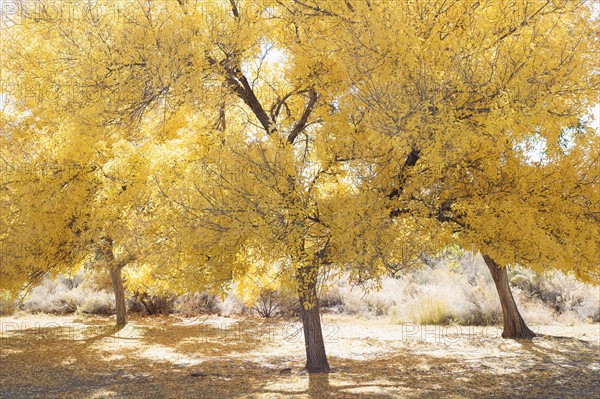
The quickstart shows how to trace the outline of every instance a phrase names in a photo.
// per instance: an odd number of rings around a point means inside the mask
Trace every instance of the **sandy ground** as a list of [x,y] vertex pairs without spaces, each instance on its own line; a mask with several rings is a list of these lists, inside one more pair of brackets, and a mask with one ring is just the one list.
[[598,398],[600,390],[600,324],[530,326],[541,336],[531,341],[520,342],[502,339],[500,327],[432,326],[393,323],[386,319],[363,319],[330,315],[324,315],[324,334],[330,363],[335,371],[327,375],[309,375],[303,372],[304,346],[300,323],[295,320],[210,317],[186,318],[171,317],[149,318],[134,317],[128,326],[118,331],[112,327],[112,319],[87,317],[35,315],[26,314],[0,318],[0,398],[332,398]]

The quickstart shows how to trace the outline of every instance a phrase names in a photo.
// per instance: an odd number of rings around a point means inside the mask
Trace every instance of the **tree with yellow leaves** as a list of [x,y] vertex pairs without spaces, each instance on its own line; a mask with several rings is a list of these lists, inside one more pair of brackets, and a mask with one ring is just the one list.
[[[42,8],[28,8],[29,4],[23,3],[11,26],[3,27],[2,77],[12,84],[3,86],[8,102],[2,113],[6,121],[2,131],[2,157],[6,183],[4,187],[14,213],[3,247],[2,283],[14,288],[20,288],[24,277],[38,277],[49,271],[54,274],[73,270],[91,257],[109,269],[114,288],[118,326],[126,323],[125,295],[121,273],[123,268],[132,262],[151,246],[141,233],[143,215],[150,210],[144,183],[144,144],[139,126],[132,125],[122,107],[131,107],[132,97],[115,89],[124,82],[114,79],[108,65],[106,79],[99,82],[96,62],[104,49],[98,49],[98,41],[106,37],[91,38],[85,36],[86,25],[108,23],[99,19],[92,6],[74,10],[65,2],[64,14],[45,14]],[[91,52],[82,56],[81,48],[86,48]],[[72,75],[72,67],[77,67],[78,74]],[[126,32],[115,32],[114,38]]]
[[[403,4],[367,1],[223,1],[205,2],[164,0],[118,7],[119,3],[99,1],[62,13],[28,15],[25,2],[21,23],[4,30],[3,77],[40,88],[41,99],[17,95],[25,111],[49,124],[49,131],[30,127],[37,135],[35,156],[65,164],[89,165],[91,179],[66,180],[75,195],[62,197],[56,220],[70,220],[68,215],[91,209],[76,220],[89,224],[90,239],[110,258],[110,245],[130,249],[130,217],[141,218],[142,241],[163,251],[146,251],[144,274],[165,278],[175,287],[200,287],[221,291],[237,280],[243,289],[249,275],[272,276],[298,293],[306,346],[308,372],[329,372],[321,328],[317,289],[320,274],[348,272],[354,281],[362,281],[410,266],[421,251],[456,242],[485,252],[500,279],[506,271],[497,266],[511,263],[515,237],[521,237],[524,226],[540,233],[567,220],[572,227],[568,237],[558,230],[531,265],[557,259],[557,251],[597,236],[597,229],[586,235],[573,225],[569,201],[554,201],[555,215],[564,215],[545,224],[536,219],[549,205],[538,201],[549,192],[539,180],[581,156],[558,158],[544,167],[529,166],[521,146],[537,134],[551,144],[598,96],[598,77],[593,55],[599,50],[589,6],[580,2],[504,1],[485,2],[420,0]],[[573,202],[595,214],[597,194],[585,169],[573,168],[563,187],[581,198]],[[593,245],[573,252],[573,259],[589,262],[597,252]],[[522,216],[525,224],[502,229]],[[505,312],[505,323],[515,314]]]
[[[5,163],[3,191],[9,201],[8,226],[3,232],[1,280],[3,288],[20,289],[25,280],[35,280],[47,273],[73,272],[88,260],[104,265],[109,269],[113,284],[117,313],[117,325],[126,324],[125,301],[121,270],[143,252],[139,221],[145,211],[146,200],[140,187],[136,187],[131,173],[136,164],[133,157],[128,157],[121,149],[117,163],[106,148],[98,158],[81,158],[71,159],[53,155],[51,151],[59,149],[61,140],[74,140],[79,131],[61,131],[57,125],[50,124],[47,129],[38,130],[39,126],[29,125],[24,135],[12,128],[7,130],[10,137],[7,149],[2,158]],[[18,143],[27,142],[27,148],[18,148]]]
[[[554,2],[523,0],[500,1],[464,2],[417,1],[404,4],[367,2],[352,2],[352,7],[306,3],[297,3],[298,12],[335,21],[352,33],[337,46],[347,50],[347,74],[353,77],[352,94],[347,102],[362,125],[352,139],[342,138],[340,158],[369,164],[375,171],[372,186],[387,193],[394,208],[392,216],[407,214],[439,221],[439,229],[448,229],[455,241],[467,248],[482,252],[497,286],[504,317],[504,337],[527,338],[533,335],[522,320],[510,291],[505,265],[517,263],[540,270],[550,267],[574,273],[583,280],[598,283],[597,267],[600,257],[598,221],[600,202],[597,185],[598,133],[583,126],[579,135],[570,140],[568,150],[559,146],[566,127],[580,125],[580,119],[598,99],[600,84],[596,59],[599,52],[598,29],[592,4],[574,1]],[[531,159],[529,144],[533,141],[546,143],[546,155],[540,161]]]

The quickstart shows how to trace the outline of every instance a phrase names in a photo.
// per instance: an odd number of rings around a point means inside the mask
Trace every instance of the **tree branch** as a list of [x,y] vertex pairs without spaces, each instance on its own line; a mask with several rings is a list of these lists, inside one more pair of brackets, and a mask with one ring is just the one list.
[[257,118],[268,135],[270,135],[276,131],[273,121],[271,119],[256,96],[246,77],[242,73],[238,66],[227,66],[227,58],[220,62],[218,62],[210,56],[207,56],[208,61],[211,66],[221,66],[227,74],[225,78],[227,83],[238,97],[247,105],[248,105],[253,113]]
[[229,0],[230,6],[231,4],[232,12],[234,17],[239,19],[240,16],[239,11],[236,4],[235,0]]
[[293,144],[296,138],[305,128],[309,117],[313,111],[317,102],[318,98],[318,94],[312,87],[309,91],[309,100],[303,113],[301,117],[298,121],[294,126],[287,139],[290,144]]

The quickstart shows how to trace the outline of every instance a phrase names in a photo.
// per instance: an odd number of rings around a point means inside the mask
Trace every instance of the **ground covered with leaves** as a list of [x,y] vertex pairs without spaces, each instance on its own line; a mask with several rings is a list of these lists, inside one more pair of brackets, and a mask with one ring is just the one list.
[[386,319],[373,320],[327,315],[324,319],[324,332],[333,372],[327,375],[309,375],[302,371],[304,352],[300,323],[292,319],[257,319],[212,317],[182,318],[178,317],[134,318],[126,328],[116,330],[112,325],[112,319],[65,316],[23,315],[0,318],[0,398],[330,398],[526,398],[595,398],[600,387],[600,325],[594,324],[532,326],[541,336],[531,341],[519,342],[501,339],[499,327],[423,326],[412,324],[395,324]]

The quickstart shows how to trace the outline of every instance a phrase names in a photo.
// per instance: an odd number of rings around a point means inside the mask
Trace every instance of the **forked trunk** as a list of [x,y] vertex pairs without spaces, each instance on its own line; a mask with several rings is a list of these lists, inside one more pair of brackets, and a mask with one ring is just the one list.
[[496,286],[502,308],[503,318],[503,330],[502,337],[514,339],[530,339],[536,336],[534,332],[528,328],[520,314],[510,288],[507,271],[506,268],[501,268],[488,256],[484,254],[483,258],[490,271]]
[[110,267],[110,271],[113,289],[115,297],[116,311],[116,326],[124,326],[127,322],[126,306],[125,299],[125,294],[120,267],[114,266],[115,267]]
[[303,326],[306,351],[306,364],[305,369],[310,373],[326,373],[330,371],[330,367],[327,360],[325,349],[321,323],[317,293],[317,283],[318,267],[307,267],[300,270],[298,275],[299,285],[299,300],[300,302],[299,311]]

